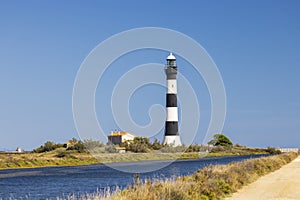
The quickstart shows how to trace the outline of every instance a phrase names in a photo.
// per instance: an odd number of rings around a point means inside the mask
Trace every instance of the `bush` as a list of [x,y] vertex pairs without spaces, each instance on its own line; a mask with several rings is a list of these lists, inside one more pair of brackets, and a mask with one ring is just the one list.
[[150,142],[149,138],[145,137],[135,137],[133,141],[128,141],[124,144],[123,145],[126,149],[126,151],[130,151],[136,153],[144,153],[149,152],[149,151],[152,146]]
[[87,152],[87,148],[85,146],[82,141],[78,141],[77,143],[72,146],[68,147],[67,150],[67,151],[70,150],[74,150],[78,152],[79,153],[83,153]]
[[280,150],[276,150],[276,149],[272,147],[268,147],[266,150],[266,152],[268,152],[270,154],[281,154],[281,151]]
[[76,157],[71,154],[73,153],[69,152],[68,152],[64,150],[63,151],[59,151],[56,155],[56,157],[61,158],[71,158],[76,159]]
[[116,153],[117,152],[116,147],[112,144],[107,144],[105,147],[105,152],[112,153]]
[[211,153],[214,153],[223,152],[229,149],[223,146],[216,146],[211,149]]
[[41,146],[36,149],[33,150],[34,153],[40,153],[52,151],[58,148],[64,147],[63,146],[63,144],[56,144],[50,141],[48,141],[44,143],[45,144]]
[[159,141],[156,137],[153,143],[152,142],[151,148],[154,150],[159,150],[165,146],[161,143]]
[[242,145],[238,143],[234,145],[235,147],[240,148],[245,148],[245,146],[242,146]]
[[95,141],[90,139],[89,140],[85,140],[84,139],[83,144],[87,149],[92,150],[99,148],[106,146],[105,145],[99,141]]
[[161,152],[166,153],[172,153],[181,152],[185,152],[186,148],[184,145],[180,146],[177,146],[173,147],[175,146],[166,145],[165,147],[161,149]]
[[61,158],[65,157],[69,154],[68,153],[64,151],[61,151],[57,153],[56,156],[56,157]]
[[202,148],[202,146],[197,144],[193,144],[195,145],[190,145],[186,150],[186,152],[199,152]]

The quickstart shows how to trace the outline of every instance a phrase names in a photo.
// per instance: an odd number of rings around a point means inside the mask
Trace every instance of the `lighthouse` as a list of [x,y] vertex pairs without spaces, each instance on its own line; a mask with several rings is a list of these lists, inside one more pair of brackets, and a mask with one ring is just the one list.
[[166,120],[165,125],[164,142],[162,143],[175,146],[180,146],[181,142],[178,130],[178,117],[177,96],[177,82],[176,78],[177,74],[177,69],[176,60],[175,56],[171,53],[170,54],[166,59],[167,63],[165,69],[165,71],[167,82],[166,81],[167,86],[166,103]]

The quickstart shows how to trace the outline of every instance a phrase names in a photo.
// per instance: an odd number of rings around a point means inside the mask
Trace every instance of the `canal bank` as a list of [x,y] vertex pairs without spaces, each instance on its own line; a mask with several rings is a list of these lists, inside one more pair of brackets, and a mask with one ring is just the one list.
[[278,170],[258,179],[258,180],[249,185],[244,187],[236,193],[234,193],[232,197],[226,199],[229,200],[274,200],[272,199],[281,200],[287,199],[292,200],[300,200],[300,156],[290,163],[284,166]]
[[[97,191],[102,191],[108,187],[110,191],[114,190],[117,186],[121,189],[125,189],[128,185],[132,185],[134,181],[134,174],[126,173],[110,168],[105,165],[90,165],[88,166],[60,167],[52,167],[25,169],[10,169],[0,171],[0,199],[18,199],[30,197],[26,199],[69,199],[67,198],[73,195],[78,198],[75,199],[84,199],[83,195],[90,194],[95,196],[104,194]],[[197,170],[205,167],[219,165],[225,165],[229,163],[241,161],[260,157],[265,155],[253,155],[251,156],[240,156],[216,157],[194,160],[178,160],[166,167],[156,171],[140,174],[140,180],[143,181],[147,179],[156,180],[174,179],[175,177],[191,175]],[[140,161],[139,164],[155,165],[155,162],[144,161]],[[133,168],[136,166],[137,162],[126,162],[127,165],[131,164]],[[125,163],[116,163],[116,165],[122,165]]]
[[57,149],[49,152],[39,153],[0,153],[0,170],[4,169],[25,168],[37,168],[41,167],[62,166],[75,166],[106,163],[129,162],[141,161],[150,160],[176,160],[197,159],[200,157],[212,157],[233,156],[254,155],[263,154],[267,154],[271,153],[265,149],[261,149],[242,147],[231,147],[228,151],[204,153],[194,152],[175,152],[163,153],[159,152],[139,153],[99,153],[95,154],[85,153],[79,153],[75,151],[67,151],[64,149]]
[[[136,199],[152,200],[167,199],[192,199],[215,200],[220,200],[229,196],[243,187],[257,180],[258,178],[268,174],[279,169],[298,157],[299,155],[293,152],[284,154],[262,158],[250,159],[240,162],[236,162],[226,165],[214,165],[198,170],[190,176],[180,177],[172,180],[148,182],[142,185],[138,185],[116,193],[111,197],[105,197],[105,199],[121,199],[125,200]],[[89,197],[85,198],[79,198],[82,199],[89,199]]]

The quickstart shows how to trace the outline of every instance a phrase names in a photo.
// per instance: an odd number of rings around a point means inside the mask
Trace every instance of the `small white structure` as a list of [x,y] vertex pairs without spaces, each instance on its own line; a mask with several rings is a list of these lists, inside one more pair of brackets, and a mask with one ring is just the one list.
[[280,150],[282,153],[291,152],[297,152],[300,150],[297,148],[279,148],[276,150]]
[[22,151],[23,150],[19,147],[17,147],[16,152],[21,153]]
[[126,148],[124,147],[116,147],[117,152],[120,153],[126,153]]

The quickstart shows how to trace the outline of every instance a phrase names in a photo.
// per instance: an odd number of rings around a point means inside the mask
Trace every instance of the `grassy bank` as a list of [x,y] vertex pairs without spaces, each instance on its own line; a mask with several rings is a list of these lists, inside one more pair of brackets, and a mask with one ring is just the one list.
[[72,166],[83,165],[96,164],[116,162],[129,162],[145,160],[161,160],[184,159],[195,159],[199,157],[198,153],[141,153],[127,153],[123,154],[117,153],[110,153],[96,154],[95,157],[87,153],[67,152],[57,152],[53,152],[41,153],[0,153],[0,169],[23,168],[43,167],[56,166]]
[[45,167],[58,166],[74,166],[96,164],[118,162],[130,162],[146,160],[161,160],[184,159],[196,159],[199,157],[199,153],[192,152],[190,153],[124,153],[126,154],[114,153],[96,154],[95,157],[87,153],[66,152],[48,152],[46,153],[0,153],[0,169],[25,168]]
[[84,165],[105,163],[118,162],[129,162],[145,160],[161,160],[184,159],[196,159],[200,156],[204,156],[208,157],[213,156],[232,156],[239,155],[262,154],[267,154],[268,152],[264,149],[259,149],[243,147],[234,147],[228,148],[222,147],[222,149],[218,149],[210,153],[206,153],[200,154],[197,152],[188,152],[184,153],[180,152],[170,153],[160,153],[155,151],[147,153],[126,153],[122,154],[118,153],[99,153],[94,155],[94,156],[88,153],[79,153],[75,151],[67,151],[63,148],[60,148],[53,151],[41,153],[0,153],[0,169],[21,168],[45,167],[52,166],[71,166]]
[[[172,180],[158,181],[160,180],[152,181],[148,180],[142,183],[137,179],[135,185],[122,191],[117,191],[111,195],[109,192],[101,192],[93,194],[88,194],[79,198],[80,199],[100,199],[123,200],[136,200],[141,199],[150,200],[162,200],[166,199],[183,200],[191,199],[214,200],[223,199],[239,189],[243,186],[248,184],[254,181],[260,177],[278,169],[290,162],[299,155],[295,153],[288,153],[275,156],[261,158],[248,160],[227,165],[212,166],[198,170],[193,175],[181,177]],[[73,196],[69,199],[76,199],[78,198]]]
[[65,157],[61,158],[59,157],[57,153],[53,152],[49,153],[0,153],[0,169],[23,168],[47,167],[50,166],[69,166],[80,165],[95,164],[99,162],[94,158],[87,154],[86,155],[82,155],[78,156],[75,152],[74,155],[69,155]]

